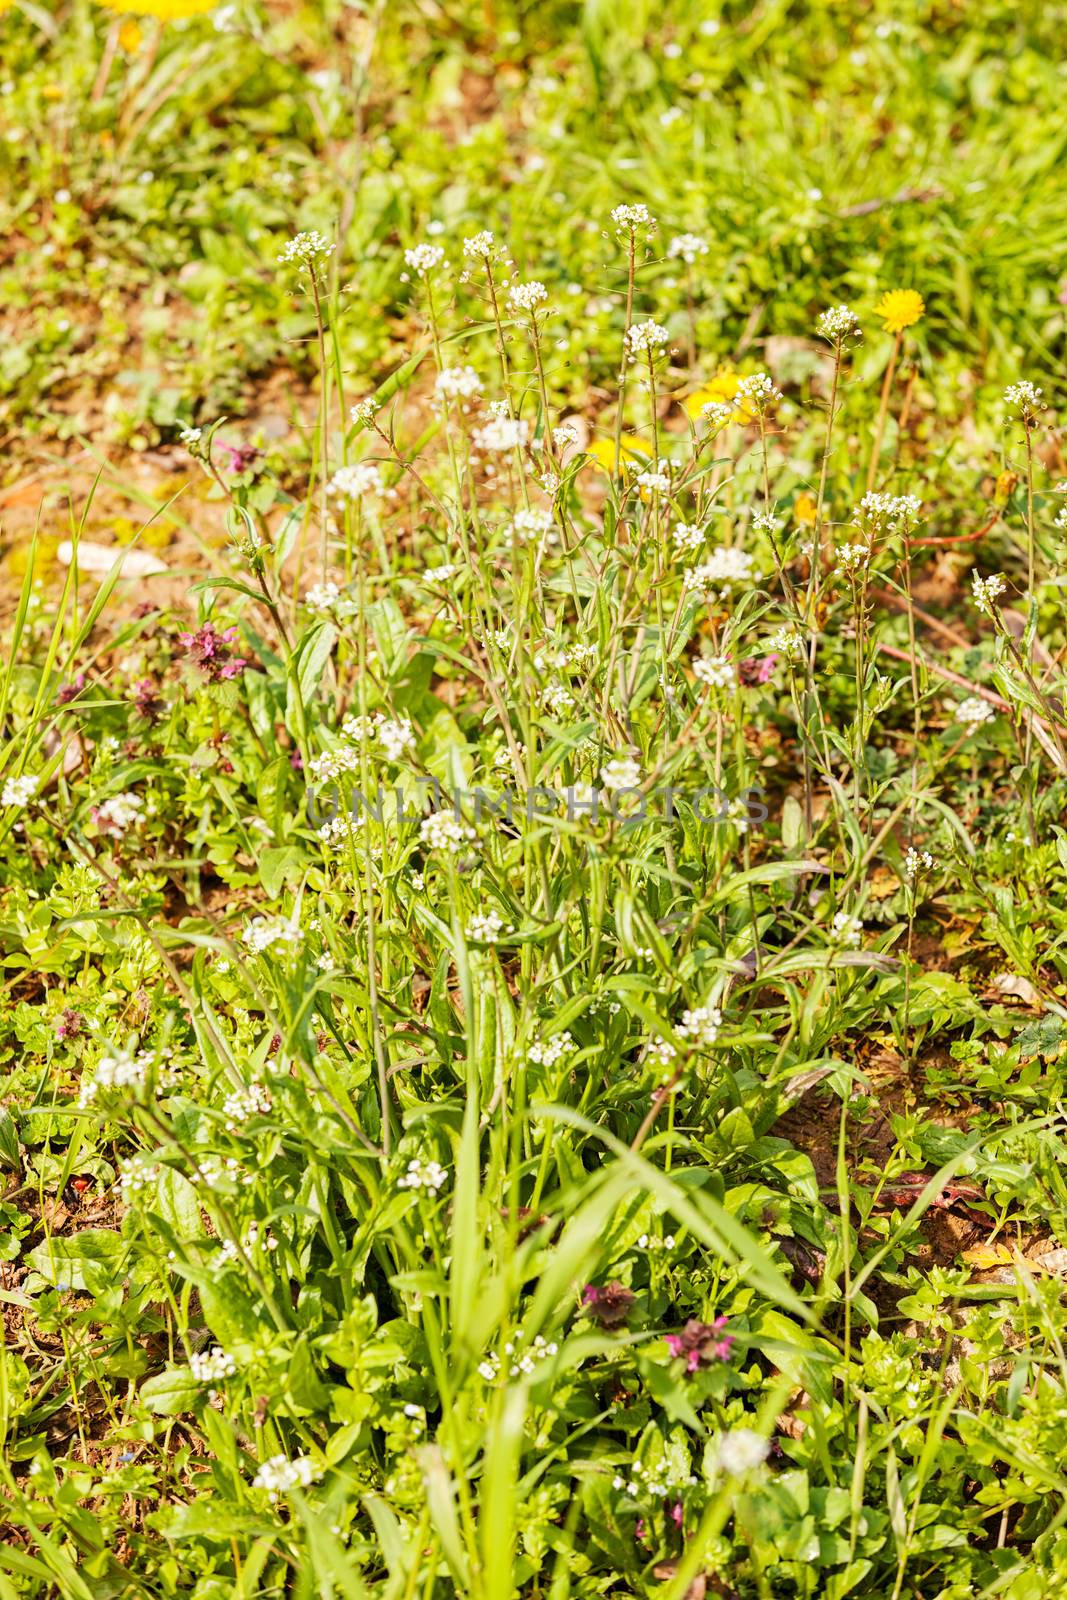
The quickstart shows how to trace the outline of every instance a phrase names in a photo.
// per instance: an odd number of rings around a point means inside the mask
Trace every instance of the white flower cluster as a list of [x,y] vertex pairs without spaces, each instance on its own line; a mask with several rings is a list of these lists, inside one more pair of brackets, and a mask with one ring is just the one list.
[[278,1249],[278,1240],[269,1229],[261,1237],[259,1224],[252,1222],[246,1232],[240,1245],[229,1239],[224,1241],[218,1255],[219,1262],[223,1264],[238,1260],[242,1252],[246,1255],[253,1254],[261,1248],[271,1253]]
[[299,233],[284,246],[278,258],[280,264],[287,265],[293,264],[311,266],[323,261],[334,251],[334,245],[320,232],[312,230]]
[[404,251],[405,264],[421,277],[425,277],[444,262],[445,254],[443,247],[421,243]]
[[467,938],[479,942],[491,944],[495,943],[505,928],[503,920],[494,909],[487,912],[472,915],[466,929]]
[[119,836],[131,828],[144,822],[146,814],[140,797],[134,792],[123,792],[108,799],[94,809],[93,817],[97,825],[115,836]]
[[642,774],[640,765],[634,758],[627,756],[613,758],[600,769],[600,782],[607,791],[617,791],[636,788],[640,786]]
[[355,501],[382,494],[384,486],[380,470],[374,463],[361,462],[339,468],[328,482],[328,492],[335,498]]
[[554,532],[554,516],[550,509],[531,508],[517,510],[512,518],[511,529],[516,542],[521,543],[531,538],[546,538]]
[[694,264],[698,258],[708,254],[708,246],[705,240],[697,235],[688,232],[674,236],[669,243],[667,255],[669,259],[681,259],[688,265]]
[[135,1056],[125,1051],[102,1055],[94,1069],[91,1077],[82,1079],[78,1104],[83,1108],[93,1103],[101,1091],[124,1090],[139,1091],[144,1085],[150,1058],[147,1052],[140,1052]]
[[642,353],[654,354],[668,344],[670,336],[667,328],[651,319],[629,327],[626,340],[630,354],[635,357]]
[[701,595],[704,599],[710,598],[725,586],[753,583],[757,575],[754,555],[735,547],[720,546],[715,548],[704,562],[685,571],[684,580],[686,587]]
[[655,464],[637,473],[634,481],[642,494],[643,498],[648,498],[654,493],[668,494],[671,487],[670,471],[672,466],[668,460],[662,459]]
[[1006,589],[1006,582],[1002,575],[996,574],[983,578],[975,572],[972,575],[972,598],[979,611],[990,616],[994,615],[995,602]]
[[844,912],[837,912],[834,916],[832,923],[832,936],[836,942],[849,947],[857,947],[860,943],[863,925],[861,920]]
[[678,523],[672,531],[672,541],[679,554],[688,555],[695,554],[702,546],[705,536],[705,529],[695,524]]
[[339,814],[323,823],[318,830],[318,837],[322,843],[336,848],[350,840],[356,841],[361,840],[366,816],[360,812],[356,814]]
[[734,401],[742,405],[746,403],[752,410],[761,411],[774,402],[782,399],[782,394],[766,372],[758,372],[739,379]]
[[210,1153],[200,1159],[191,1175],[191,1181],[195,1184],[201,1184],[210,1189],[225,1189],[231,1185],[243,1184],[248,1186],[253,1180],[253,1175],[234,1157],[223,1157]]
[[566,685],[558,681],[547,685],[543,693],[544,702],[552,715],[557,718],[564,717],[574,710],[576,703],[574,696]]
[[25,774],[20,776],[7,779],[0,794],[0,805],[24,808],[37,793],[38,779],[34,776]]
[[224,1101],[222,1109],[227,1132],[235,1133],[242,1124],[254,1117],[268,1114],[273,1106],[273,1097],[269,1089],[257,1080],[253,1080],[245,1088],[231,1092]]
[[935,858],[927,851],[916,851],[913,847],[909,847],[904,858],[904,868],[906,877],[910,880],[915,879],[920,873],[934,870],[937,864]]
[[[554,1341],[547,1341],[542,1335],[536,1335],[530,1346],[520,1351],[511,1341],[504,1345],[504,1355],[509,1361],[509,1375],[512,1379],[534,1374],[541,1363],[554,1357],[558,1352],[558,1344]],[[494,1351],[479,1364],[478,1371],[485,1381],[491,1383],[496,1381],[501,1371],[501,1359]]]
[[358,423],[366,427],[372,425],[374,416],[380,407],[380,403],[373,395],[357,403],[350,408],[350,417],[353,422]]
[[444,368],[438,373],[435,384],[437,394],[448,399],[473,399],[482,393],[482,383],[475,369],[470,364],[456,367]]
[[700,418],[712,429],[719,430],[726,426],[734,417],[737,408],[733,401],[714,400],[702,406],[700,412]]
[[463,240],[463,252],[465,256],[472,258],[488,259],[493,253],[495,246],[495,236],[490,230],[485,230]]
[[719,656],[701,656],[695,658],[693,662],[694,676],[709,687],[716,688],[727,688],[735,681],[734,667],[727,657]]
[[612,209],[611,218],[618,230],[632,231],[642,227],[654,230],[657,222],[643,203],[633,205],[623,204]]
[[721,1010],[712,1004],[683,1011],[682,1022],[675,1031],[682,1037],[701,1047],[713,1046],[717,1039],[722,1020]]
[[1024,420],[1031,418],[1046,407],[1042,389],[1027,380],[1022,380],[1006,388],[1004,398],[1007,403],[1019,411]]
[[756,1469],[766,1460],[770,1448],[768,1440],[751,1429],[738,1428],[721,1435],[715,1446],[715,1459],[720,1470],[730,1476],[739,1476]]
[[222,1347],[216,1345],[209,1351],[192,1353],[189,1358],[189,1368],[194,1379],[199,1383],[213,1384],[235,1375],[237,1371],[237,1364],[233,1356],[226,1352]]
[[638,1237],[636,1243],[638,1248],[645,1251],[654,1252],[662,1250],[673,1251],[676,1243],[674,1236],[669,1234],[660,1239],[656,1236],[643,1233]]
[[834,344],[841,344],[847,339],[859,337],[861,330],[857,317],[847,305],[840,304],[821,313],[817,320],[816,327],[819,335]]
[[869,561],[871,552],[869,546],[858,542],[854,544],[846,542],[839,547],[836,553],[836,563],[841,572],[850,577],[859,572]]
[[140,1153],[136,1153],[121,1164],[119,1181],[121,1198],[124,1204],[129,1205],[137,1194],[153,1185],[162,1174],[163,1169],[160,1163]]
[[905,524],[913,524],[920,518],[922,511],[922,501],[914,495],[895,496],[877,492],[869,492],[864,495],[853,521],[858,525],[880,530],[894,530]]
[[420,824],[420,839],[430,849],[441,850],[449,854],[459,854],[465,846],[476,838],[475,830],[453,812],[437,811],[429,814]]
[[511,310],[533,312],[548,301],[548,293],[544,283],[537,279],[511,286],[508,295],[508,304]]
[[298,926],[284,918],[279,917],[271,918],[260,916],[254,919],[244,930],[241,936],[243,945],[253,954],[260,954],[279,943],[297,946],[302,942],[303,934]]
[[693,1474],[672,1473],[668,1462],[665,1458],[657,1469],[648,1468],[637,1459],[631,1463],[629,1479],[617,1474],[613,1480],[613,1487],[634,1499],[644,1496],[655,1501],[680,1494],[684,1489],[694,1486],[698,1480]]
[[397,1181],[397,1187],[402,1189],[423,1190],[436,1196],[447,1180],[447,1172],[437,1161],[429,1161],[424,1164],[419,1158],[413,1158],[408,1164],[406,1171]]
[[795,660],[803,654],[805,649],[805,641],[801,635],[795,628],[783,627],[772,636],[770,642],[770,649],[782,655],[788,660]]
[[266,1490],[268,1498],[273,1504],[283,1494],[293,1489],[306,1489],[321,1476],[312,1459],[305,1456],[290,1460],[282,1454],[276,1454],[262,1463],[253,1481],[253,1487]]
[[481,426],[473,431],[472,438],[476,448],[488,454],[506,453],[525,446],[529,440],[530,428],[526,420],[509,416],[506,401],[491,402],[489,419]]
[[535,1065],[553,1066],[572,1052],[576,1046],[569,1031],[564,1030],[546,1041],[536,1041],[528,1047],[527,1060]]
[[973,729],[995,719],[996,712],[993,706],[982,698],[976,696],[965,699],[956,709],[955,720],[964,726]]
[[343,620],[353,617],[359,608],[355,599],[343,593],[335,582],[328,580],[309,588],[305,596],[305,603],[312,612],[323,614],[331,614]]

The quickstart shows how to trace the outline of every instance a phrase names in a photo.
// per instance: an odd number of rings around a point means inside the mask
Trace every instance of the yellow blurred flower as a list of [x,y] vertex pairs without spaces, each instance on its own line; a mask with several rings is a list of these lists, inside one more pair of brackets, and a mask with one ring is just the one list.
[[794,515],[799,523],[805,525],[813,525],[817,517],[818,507],[815,498],[807,492],[802,492],[797,498],[793,508]]
[[119,32],[119,43],[124,52],[130,55],[136,54],[140,49],[143,37],[141,27],[134,20],[127,20],[121,26]]
[[[603,470],[610,473],[614,470],[615,456],[615,441],[610,438],[602,438],[591,441],[586,452]],[[620,460],[624,462],[628,460],[644,463],[650,458],[650,448],[636,435],[623,434],[620,441]]]
[[885,331],[895,334],[901,332],[918,322],[924,314],[925,308],[922,297],[914,290],[897,289],[885,293],[876,308],[876,312],[883,320]]
[[164,22],[187,19],[216,9],[219,0],[96,0],[103,8],[125,15],[137,15],[155,18]]
[[[710,382],[691,394],[681,403],[690,420],[699,421],[703,407],[713,403],[723,404],[735,398],[741,379],[739,374],[731,370],[722,370]],[[743,424],[753,420],[755,413],[745,401],[732,414],[731,421]]]

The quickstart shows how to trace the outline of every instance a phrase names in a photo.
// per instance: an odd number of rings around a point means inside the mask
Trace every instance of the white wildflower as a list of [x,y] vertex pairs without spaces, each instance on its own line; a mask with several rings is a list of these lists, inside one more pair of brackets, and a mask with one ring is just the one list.
[[909,847],[904,858],[904,868],[906,877],[910,880],[914,880],[923,872],[933,871],[937,865],[935,858],[927,851],[916,851],[913,847]]
[[312,267],[326,260],[334,249],[334,245],[320,232],[312,230],[299,233],[284,246],[278,258],[280,264],[287,265],[293,264]]
[[600,769],[600,782],[608,792],[636,788],[640,786],[642,774],[640,764],[630,756],[615,757]]
[[967,697],[955,710],[955,720],[964,726],[973,729],[995,719],[996,712],[993,706],[981,697]]
[[438,811],[430,813],[420,825],[420,838],[427,848],[442,850],[449,854],[458,854],[465,846],[476,838],[475,831],[452,812]]
[[698,258],[708,254],[708,245],[704,239],[692,233],[683,233],[673,237],[668,245],[668,259],[681,259],[688,265],[694,264]]
[[548,293],[544,283],[538,280],[531,280],[525,283],[517,284],[511,287],[508,294],[508,306],[515,311],[533,312],[546,303],[548,298]]
[[654,354],[668,344],[670,336],[667,328],[651,319],[631,326],[626,335],[626,340],[630,354],[634,357],[641,353]]
[[770,1448],[767,1440],[753,1430],[745,1428],[736,1428],[720,1436],[715,1447],[715,1457],[720,1470],[730,1476],[740,1476],[756,1469],[766,1460]]
[[447,1180],[447,1172],[437,1161],[429,1161],[425,1164],[417,1158],[413,1158],[408,1164],[406,1171],[397,1181],[397,1188],[416,1190],[424,1190],[436,1196]]
[[304,1456],[290,1460],[282,1454],[276,1454],[262,1463],[253,1481],[253,1487],[266,1490],[268,1498],[272,1503],[277,1501],[279,1496],[293,1489],[306,1489],[321,1476],[310,1457]]
[[1007,404],[1018,410],[1024,422],[1032,421],[1038,412],[1047,408],[1043,395],[1043,390],[1028,380],[1022,380],[1006,388],[1004,398]]
[[22,808],[28,805],[37,792],[38,780],[35,776],[25,774],[7,779],[0,794],[0,805]]
[[735,670],[728,658],[721,656],[701,656],[695,658],[693,662],[694,676],[710,688],[727,688],[735,682]]
[[380,470],[374,463],[362,462],[339,468],[333,475],[328,484],[328,491],[335,499],[360,500],[366,497],[380,495],[383,491],[383,483]]
[[482,383],[475,369],[469,365],[441,369],[437,376],[435,386],[436,393],[449,399],[473,399],[482,393]]
[[994,615],[995,602],[1007,587],[1004,577],[996,574],[983,578],[976,572],[972,572],[972,598],[979,611],[990,616]]
[[840,304],[821,313],[817,320],[816,326],[818,334],[832,344],[841,344],[846,340],[860,337],[861,329],[855,313],[845,304]]
[[638,203],[633,205],[623,204],[611,209],[611,219],[619,230],[632,232],[639,228],[654,229],[657,223],[645,205]]
[[404,251],[405,262],[419,277],[426,277],[445,261],[445,252],[441,246],[421,243]]

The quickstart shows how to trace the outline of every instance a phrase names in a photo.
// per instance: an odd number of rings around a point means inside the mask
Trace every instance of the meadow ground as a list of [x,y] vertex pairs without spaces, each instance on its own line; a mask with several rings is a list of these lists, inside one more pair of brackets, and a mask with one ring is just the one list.
[[1062,1106],[1067,1032],[1067,522],[1062,5],[905,3],[384,0],[0,0],[0,616],[0,995],[1,1600],[451,1600],[844,1600],[1044,1600],[1067,1589],[1067,1127]]

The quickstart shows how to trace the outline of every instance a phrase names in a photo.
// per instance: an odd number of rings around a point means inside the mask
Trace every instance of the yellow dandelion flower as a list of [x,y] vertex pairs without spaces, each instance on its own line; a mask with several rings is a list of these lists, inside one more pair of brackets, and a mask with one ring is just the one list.
[[[588,446],[586,454],[604,470],[609,473],[614,470],[615,456],[615,439],[603,438],[594,440]],[[623,434],[620,441],[620,462],[633,461],[643,464],[647,462],[651,453],[649,446],[635,435]]]
[[876,312],[883,320],[885,331],[895,334],[899,333],[918,322],[924,314],[925,308],[922,297],[914,290],[897,289],[886,292],[876,308]]
[[143,37],[141,28],[134,20],[128,19],[121,26],[119,32],[119,43],[123,51],[129,55],[137,54],[140,49]]
[[103,8],[125,15],[136,15],[150,17],[166,22],[182,20],[214,10],[219,0],[96,0]]
[[[722,403],[735,399],[740,382],[740,375],[732,370],[723,370],[707,383],[682,401],[683,409],[691,420],[698,421],[704,407],[712,403]],[[731,421],[743,424],[752,421],[756,413],[743,401],[733,414]]]

